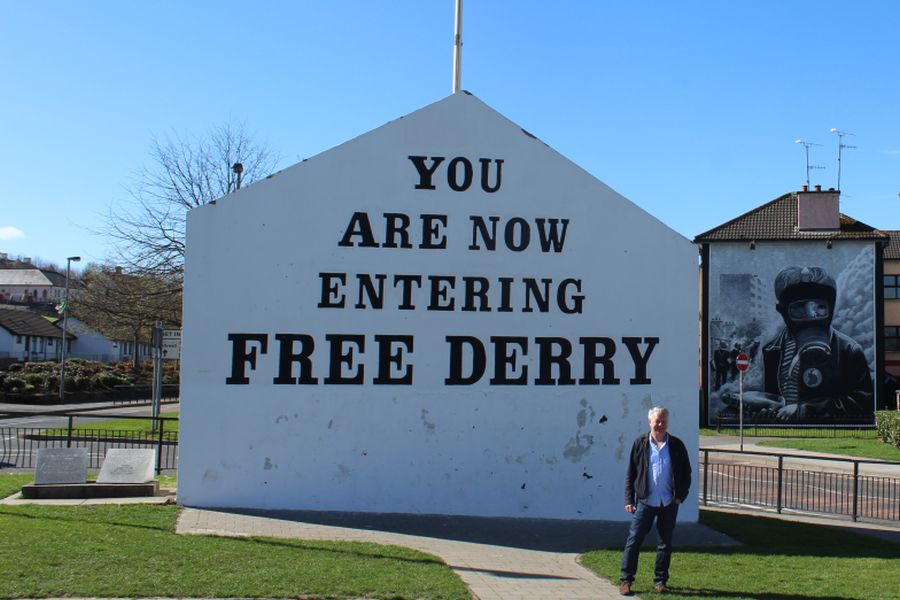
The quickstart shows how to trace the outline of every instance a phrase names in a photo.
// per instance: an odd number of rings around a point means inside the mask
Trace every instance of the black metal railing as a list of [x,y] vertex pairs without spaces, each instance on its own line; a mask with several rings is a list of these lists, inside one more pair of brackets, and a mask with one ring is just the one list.
[[[155,448],[157,454],[156,471],[177,469],[179,434],[170,425],[178,421],[178,417],[158,417],[152,431],[133,431],[76,426],[76,418],[132,419],[149,420],[148,416],[143,416],[91,413],[53,413],[49,414],[0,412],[0,468],[26,469],[35,467],[37,450],[41,448],[86,447],[89,455],[89,468],[99,468],[109,448]],[[58,427],[30,427],[2,425],[4,419],[45,417],[65,419],[65,424]]]
[[849,517],[854,521],[862,519],[886,521],[900,521],[900,462],[870,460],[733,450],[701,449],[701,505],[741,506],[781,512],[788,511]]
[[[826,420],[819,422],[791,423],[769,419],[765,420],[756,419],[752,421],[745,421],[743,425],[744,436],[757,437],[791,437],[839,439],[843,438],[862,439],[874,439],[878,437],[875,423],[870,419],[864,422],[835,424]],[[738,435],[740,428],[739,424],[735,418],[722,419],[718,416],[713,426],[718,433],[726,432],[732,435]]]

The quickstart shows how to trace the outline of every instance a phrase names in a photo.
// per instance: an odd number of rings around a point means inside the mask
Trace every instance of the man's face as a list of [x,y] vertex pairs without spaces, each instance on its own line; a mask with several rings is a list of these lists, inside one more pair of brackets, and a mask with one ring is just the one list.
[[657,412],[652,415],[649,421],[650,429],[655,439],[660,440],[666,437],[668,425],[668,417],[665,413]]

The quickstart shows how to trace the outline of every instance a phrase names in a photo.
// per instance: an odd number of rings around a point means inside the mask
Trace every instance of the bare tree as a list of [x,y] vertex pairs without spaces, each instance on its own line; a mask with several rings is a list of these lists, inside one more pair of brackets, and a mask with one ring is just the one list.
[[132,341],[134,345],[134,366],[138,363],[138,343],[149,340],[151,328],[157,320],[164,321],[169,327],[181,327],[181,282],[179,278],[162,276],[150,273],[132,274],[124,272],[121,268],[107,265],[88,264],[81,276],[81,287],[71,300],[72,311],[75,316],[110,339]]
[[181,279],[184,259],[186,214],[190,209],[206,204],[232,192],[237,188],[238,176],[232,169],[237,162],[243,166],[241,178],[244,184],[269,176],[278,160],[266,146],[254,141],[243,126],[229,123],[216,128],[205,138],[188,138],[176,135],[163,141],[154,140],[151,150],[152,166],[143,170],[131,192],[134,202],[131,206],[120,210],[111,209],[103,233],[117,242],[122,263],[133,272],[152,273],[159,277]]

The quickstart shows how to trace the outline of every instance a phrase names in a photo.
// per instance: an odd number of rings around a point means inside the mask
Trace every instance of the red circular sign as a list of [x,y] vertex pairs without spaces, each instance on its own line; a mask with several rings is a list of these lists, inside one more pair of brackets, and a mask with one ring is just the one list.
[[735,362],[736,366],[739,371],[744,372],[748,369],[750,365],[750,361],[749,357],[746,353],[742,353],[737,356]]

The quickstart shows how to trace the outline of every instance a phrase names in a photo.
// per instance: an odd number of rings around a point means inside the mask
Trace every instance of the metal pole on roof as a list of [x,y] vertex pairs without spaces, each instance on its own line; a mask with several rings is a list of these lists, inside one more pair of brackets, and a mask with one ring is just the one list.
[[462,28],[463,6],[463,0],[456,0],[455,5],[455,29],[454,42],[453,65],[453,81],[452,92],[457,93],[461,88],[461,71],[462,49]]
[[64,299],[62,304],[63,322],[61,348],[59,395],[60,402],[64,404],[65,384],[65,367],[67,344],[67,319],[69,311],[68,300],[71,262],[78,262],[82,259],[78,256],[67,257],[67,266],[66,270]]

